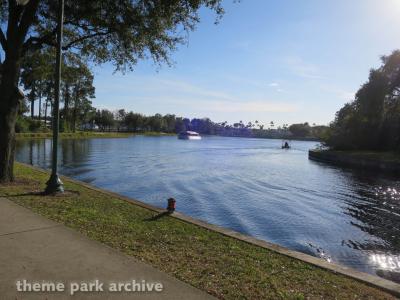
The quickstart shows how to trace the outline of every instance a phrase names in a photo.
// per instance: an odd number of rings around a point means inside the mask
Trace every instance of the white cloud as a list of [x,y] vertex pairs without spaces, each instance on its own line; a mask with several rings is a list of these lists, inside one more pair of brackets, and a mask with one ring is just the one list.
[[322,78],[320,71],[318,66],[311,63],[305,62],[302,58],[294,56],[293,56],[285,58],[285,62],[290,71],[297,76],[309,79],[318,79]]
[[225,102],[221,101],[213,103],[213,110],[220,112],[235,112],[258,113],[264,113],[269,112],[282,113],[295,112],[297,109],[297,107],[291,104],[285,103],[266,101],[251,101],[238,103]]
[[[249,95],[239,95],[217,90],[207,88],[179,79],[173,80],[169,78],[145,77],[142,76],[133,78],[121,77],[114,80],[106,85],[99,85],[99,91],[118,99],[119,103],[127,105],[133,103],[137,108],[141,107],[154,108],[156,104],[158,109],[170,107],[180,111],[197,111],[200,113],[223,112],[228,113],[255,113],[278,112],[280,113],[297,111],[297,107],[285,101],[278,101],[265,98],[264,93]],[[116,109],[110,105],[104,105],[98,104],[97,107],[101,108]],[[271,85],[279,91],[280,90],[278,82]],[[123,94],[119,93],[123,90]]]
[[352,92],[344,89],[335,85],[329,84],[323,84],[319,87],[321,87],[322,91],[333,95],[334,97],[344,101],[347,102],[354,100],[355,96],[355,92]]

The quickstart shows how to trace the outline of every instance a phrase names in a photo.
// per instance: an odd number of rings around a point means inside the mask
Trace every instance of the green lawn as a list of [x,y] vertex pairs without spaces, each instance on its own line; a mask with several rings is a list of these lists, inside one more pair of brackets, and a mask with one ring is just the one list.
[[44,196],[36,194],[44,189],[48,174],[17,163],[15,169],[17,179],[15,183],[0,186],[0,194],[48,218],[75,229],[92,239],[99,241],[149,264],[175,277],[222,299],[396,299],[390,295],[352,279],[312,266],[308,264],[276,253],[167,216],[153,220],[157,213],[103,193],[88,188],[64,178],[67,194],[62,196]]

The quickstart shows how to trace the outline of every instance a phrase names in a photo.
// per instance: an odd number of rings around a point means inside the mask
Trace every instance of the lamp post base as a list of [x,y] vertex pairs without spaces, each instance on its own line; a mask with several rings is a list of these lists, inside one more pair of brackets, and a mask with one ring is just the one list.
[[45,194],[50,194],[63,193],[64,191],[64,189],[63,184],[58,175],[59,174],[51,174],[50,178],[46,184],[47,184],[47,186],[45,190]]

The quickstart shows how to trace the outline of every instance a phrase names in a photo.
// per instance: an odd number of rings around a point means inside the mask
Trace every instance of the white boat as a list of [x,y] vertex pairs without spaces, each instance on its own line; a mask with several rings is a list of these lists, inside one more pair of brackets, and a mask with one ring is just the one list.
[[178,134],[178,139],[187,140],[201,140],[201,135],[200,137],[199,133],[192,131],[183,131]]

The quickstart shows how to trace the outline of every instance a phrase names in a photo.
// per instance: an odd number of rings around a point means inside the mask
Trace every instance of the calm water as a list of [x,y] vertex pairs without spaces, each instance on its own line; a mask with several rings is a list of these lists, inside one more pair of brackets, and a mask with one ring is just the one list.
[[[280,150],[281,141],[277,140],[206,137],[200,141],[183,141],[173,137],[139,137],[121,139],[96,139],[62,140],[60,150],[60,173],[124,195],[130,196],[160,207],[165,207],[167,197],[177,198],[177,210],[197,218],[226,227],[337,263],[399,281],[400,264],[400,180],[372,173],[337,168],[308,160],[307,151],[315,146],[316,142],[292,142],[292,150]],[[47,140],[19,141],[17,149],[17,160],[50,169],[51,140]]]

